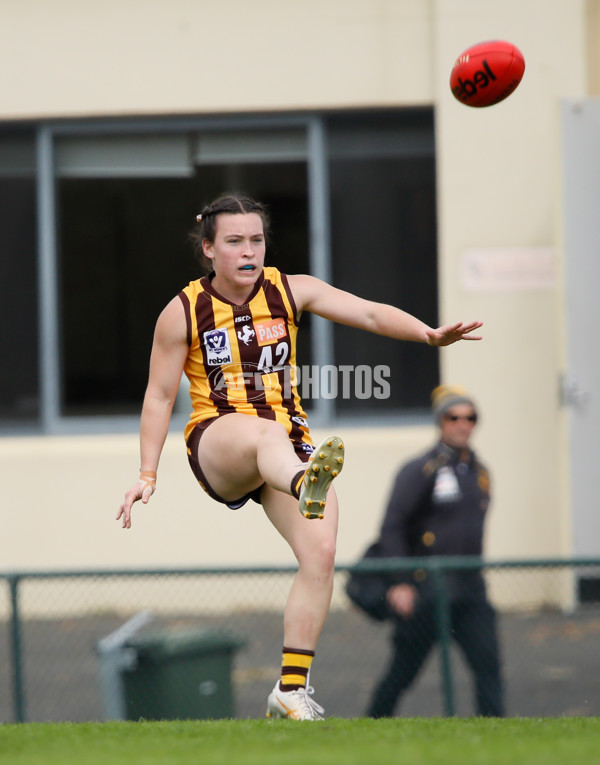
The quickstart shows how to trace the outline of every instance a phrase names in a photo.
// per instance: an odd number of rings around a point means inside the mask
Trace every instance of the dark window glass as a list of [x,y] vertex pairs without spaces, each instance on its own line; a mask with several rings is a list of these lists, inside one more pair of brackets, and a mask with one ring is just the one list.
[[[331,214],[333,265],[334,285],[369,299],[398,306],[433,326],[437,325],[437,276],[436,203],[433,115],[431,110],[412,111],[355,116],[337,115],[329,119],[328,141],[330,156]],[[335,360],[337,365],[366,366],[371,370],[389,368],[389,398],[378,399],[368,395],[369,373],[364,368],[361,374],[348,374],[349,396],[338,395],[335,401],[337,413],[370,414],[392,410],[412,411],[429,407],[429,396],[439,377],[437,350],[421,344],[394,341],[336,324],[335,331]],[[372,388],[384,389],[372,378]]]
[[36,231],[35,146],[33,136],[27,133],[1,133],[0,138],[0,259],[0,374],[0,428],[36,422],[39,415],[38,376],[38,309]]

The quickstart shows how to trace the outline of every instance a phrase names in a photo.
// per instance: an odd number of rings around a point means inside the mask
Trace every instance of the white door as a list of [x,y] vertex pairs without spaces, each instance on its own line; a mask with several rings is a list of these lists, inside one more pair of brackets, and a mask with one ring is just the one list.
[[567,408],[570,444],[571,503],[573,522],[574,545],[573,554],[577,557],[600,557],[600,99],[568,100],[561,105],[563,173],[566,351],[566,368],[563,383],[563,402]]

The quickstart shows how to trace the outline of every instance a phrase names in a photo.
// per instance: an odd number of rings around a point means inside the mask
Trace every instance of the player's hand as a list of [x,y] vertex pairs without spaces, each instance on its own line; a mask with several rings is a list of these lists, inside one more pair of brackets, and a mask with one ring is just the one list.
[[126,493],[124,501],[120,507],[116,519],[118,520],[122,518],[122,528],[131,528],[131,513],[133,505],[136,501],[141,500],[143,504],[147,504],[150,498],[156,489],[156,473],[149,471],[143,471],[138,482]]
[[481,321],[475,321],[466,324],[459,322],[455,324],[442,326],[436,329],[426,330],[427,339],[428,345],[438,347],[450,345],[460,340],[481,340],[482,336],[469,334],[483,325]]
[[398,584],[389,589],[386,596],[388,604],[392,610],[405,618],[409,618],[413,615],[418,595],[416,588],[409,584]]

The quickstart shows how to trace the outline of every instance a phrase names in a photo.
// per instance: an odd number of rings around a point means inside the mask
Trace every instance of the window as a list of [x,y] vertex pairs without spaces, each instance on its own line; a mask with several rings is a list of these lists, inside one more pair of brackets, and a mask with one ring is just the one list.
[[[0,287],[3,324],[16,327],[0,339],[4,373],[0,380],[0,428],[12,420],[51,423],[68,432],[81,419],[91,428],[94,421],[110,428],[139,413],[147,378],[154,323],[163,307],[185,284],[201,275],[188,239],[199,208],[223,191],[242,189],[268,205],[274,223],[266,262],[288,273],[310,272],[327,275],[335,285],[374,300],[392,303],[435,325],[437,316],[435,159],[432,109],[386,110],[291,115],[129,122],[67,123],[43,129],[51,136],[51,160],[36,151],[34,133],[0,134],[0,194],[3,235],[0,246]],[[326,362],[330,371],[337,368],[337,397],[322,386],[303,388],[305,408],[323,421],[338,416],[373,416],[417,412],[429,407],[429,392],[438,382],[437,352],[419,345],[396,342],[304,316],[299,336],[298,363],[306,369]],[[41,365],[36,289],[42,294],[55,289],[54,300],[41,301],[56,328],[54,356],[58,363]],[[389,388],[384,398],[366,395],[360,372],[380,368]],[[36,245],[36,198],[44,200],[42,221],[56,221],[54,232]],[[36,248],[57,273],[56,287],[38,281]],[[37,187],[35,171],[42,167],[52,183]],[[340,369],[351,369],[350,378],[342,381]]]

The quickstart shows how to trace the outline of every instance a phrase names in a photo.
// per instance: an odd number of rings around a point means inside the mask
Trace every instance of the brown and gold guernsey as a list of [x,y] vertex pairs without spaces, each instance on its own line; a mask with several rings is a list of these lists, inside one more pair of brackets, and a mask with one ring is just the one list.
[[189,381],[193,410],[185,431],[186,442],[197,423],[234,412],[275,420],[284,426],[291,440],[296,443],[312,444],[295,380],[298,319],[295,304],[286,276],[273,267],[264,268],[245,305],[235,305],[213,290],[209,276],[193,281],[179,293],[186,315],[189,351],[184,370]]

